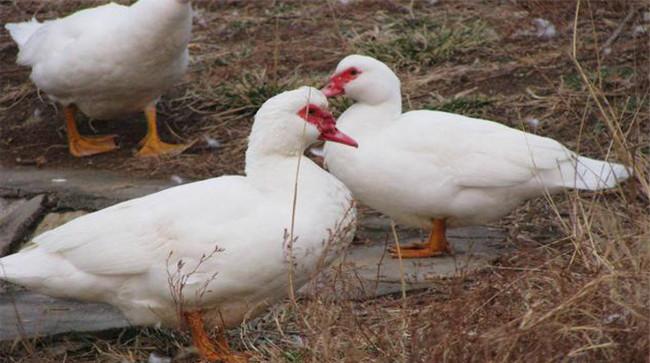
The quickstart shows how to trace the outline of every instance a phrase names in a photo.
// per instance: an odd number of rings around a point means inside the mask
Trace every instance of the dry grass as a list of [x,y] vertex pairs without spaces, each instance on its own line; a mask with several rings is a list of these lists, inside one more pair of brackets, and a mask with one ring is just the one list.
[[[582,1],[575,28],[576,1],[527,0],[443,1],[437,5],[406,1],[358,1],[346,6],[335,2],[281,2],[197,1],[197,7],[203,9],[197,22],[192,49],[194,60],[188,81],[163,98],[161,115],[174,132],[188,139],[212,137],[223,143],[216,151],[199,147],[180,158],[151,162],[132,160],[128,151],[94,159],[92,165],[69,159],[64,150],[47,146],[63,142],[56,132],[60,124],[54,109],[41,103],[26,79],[28,72],[12,65],[16,53],[5,33],[0,33],[0,88],[0,162],[13,165],[17,157],[27,160],[44,154],[51,167],[118,168],[148,175],[201,177],[240,172],[252,113],[265,98],[283,88],[302,83],[320,84],[343,55],[361,49],[394,63],[403,82],[406,107],[440,109],[484,117],[552,137],[587,156],[624,161],[634,167],[636,177],[618,189],[604,194],[568,192],[564,195],[529,202],[502,222],[519,250],[480,274],[436,282],[428,291],[367,301],[333,300],[326,288],[320,297],[276,306],[267,315],[230,333],[238,348],[253,351],[255,360],[295,362],[417,362],[421,361],[528,362],[556,361],[577,362],[644,362],[650,360],[650,121],[649,34],[633,33],[636,26],[645,26],[642,13],[650,10],[642,1]],[[182,361],[187,338],[176,333],[151,330],[130,330],[98,337],[64,336],[0,348],[0,361],[143,361],[155,349]],[[58,2],[21,1],[0,3],[2,19],[24,18],[38,7],[45,18],[75,10],[81,1]],[[546,42],[535,37],[532,19],[540,17],[555,23],[559,36]],[[605,55],[601,49],[631,11],[640,8],[610,45],[611,53]],[[145,128],[132,121],[124,144],[133,146]],[[101,132],[112,130],[110,124],[96,123]],[[345,108],[345,101],[337,101],[337,107]],[[539,119],[537,126],[526,120]]]

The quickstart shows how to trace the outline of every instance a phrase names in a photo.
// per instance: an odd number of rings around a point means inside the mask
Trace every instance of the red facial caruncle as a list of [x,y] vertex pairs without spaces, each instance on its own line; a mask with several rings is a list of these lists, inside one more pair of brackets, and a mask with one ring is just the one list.
[[326,97],[332,97],[344,94],[345,92],[345,85],[358,77],[361,73],[361,71],[355,67],[351,67],[331,77],[326,87],[322,89],[322,91]]
[[323,109],[316,105],[312,104],[308,104],[299,111],[298,114],[303,119],[316,127],[320,133],[319,140],[335,142],[355,147],[358,147],[358,143],[353,139],[336,128],[336,120],[333,116],[327,109]]

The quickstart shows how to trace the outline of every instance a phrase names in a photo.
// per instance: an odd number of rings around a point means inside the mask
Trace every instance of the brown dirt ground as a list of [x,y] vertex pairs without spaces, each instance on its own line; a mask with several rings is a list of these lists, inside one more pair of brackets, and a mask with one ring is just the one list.
[[[406,109],[440,108],[499,121],[518,128],[532,129],[526,120],[534,117],[542,122],[532,131],[556,139],[588,156],[603,158],[611,147],[612,159],[632,161],[643,174],[620,190],[606,195],[568,193],[553,199],[531,201],[500,223],[520,250],[482,274],[443,281],[432,290],[410,295],[404,300],[394,297],[370,301],[333,304],[326,299],[280,305],[253,326],[232,333],[237,348],[252,351],[255,360],[296,362],[495,361],[640,362],[650,360],[650,282],[647,244],[650,240],[649,195],[644,186],[650,153],[649,40],[650,24],[642,19],[650,8],[641,1],[582,1],[578,27],[578,59],[613,111],[615,121],[625,134],[626,146],[621,148],[570,57],[576,1],[526,0],[440,0],[438,4],[422,1],[352,1],[346,5],[338,1],[194,1],[198,12],[191,49],[193,60],[187,79],[165,95],[159,105],[162,138],[172,141],[200,140],[188,153],[174,158],[139,160],[132,153],[145,130],[142,114],[114,122],[80,122],[82,133],[119,133],[121,151],[78,160],[67,153],[60,109],[46,101],[28,80],[29,70],[14,64],[17,51],[6,31],[0,32],[0,165],[8,167],[39,162],[49,168],[97,168],[154,177],[202,178],[242,172],[246,140],[254,112],[264,99],[285,88],[302,84],[321,85],[343,56],[367,49],[368,43],[391,41],[387,23],[408,29],[410,18],[458,29],[477,21],[484,22],[492,35],[429,62],[408,62],[420,54],[379,54],[387,63],[402,62],[396,70],[403,82]],[[174,332],[129,331],[107,336],[64,336],[0,348],[0,359],[19,362],[143,360],[155,349],[174,356],[187,338]],[[23,1],[0,1],[0,22],[24,20],[37,13],[40,19],[53,18],[103,1]],[[549,40],[537,39],[532,21],[541,16],[556,25],[559,36]],[[639,9],[611,45],[611,53],[604,58],[598,51],[632,9]],[[205,136],[219,140],[222,145],[216,149],[205,148]],[[633,31],[638,26],[645,26],[646,34]]]

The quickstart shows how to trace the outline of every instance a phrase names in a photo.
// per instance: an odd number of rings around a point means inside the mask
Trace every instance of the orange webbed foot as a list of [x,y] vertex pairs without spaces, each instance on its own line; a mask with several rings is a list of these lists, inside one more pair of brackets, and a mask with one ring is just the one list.
[[392,258],[427,258],[440,256],[446,254],[453,254],[453,252],[450,244],[446,238],[446,223],[444,219],[432,219],[432,229],[427,242],[400,247],[396,246],[388,248]]
[[169,144],[161,141],[158,133],[157,120],[157,116],[155,104],[151,104],[146,107],[145,112],[145,117],[146,115],[148,129],[147,134],[144,139],[140,141],[141,149],[135,154],[139,157],[141,157],[175,156],[181,154],[195,143],[185,144],[177,144],[179,145]]
[[139,157],[148,157],[171,156],[175,156],[181,154],[193,145],[193,143],[189,144],[170,144],[163,142],[158,139],[153,139],[145,138],[142,143],[143,145],[137,153],[136,155]]
[[118,149],[118,147],[114,140],[117,135],[106,135],[102,136],[94,136],[84,137],[80,136],[76,137],[69,137],[68,143],[69,145],[69,150],[72,155],[78,157],[82,157],[94,155],[107,152]]
[[426,244],[412,244],[414,245],[400,246],[399,252],[396,247],[390,247],[388,251],[392,258],[403,258],[407,259],[414,258],[425,258],[436,257],[441,256],[447,254],[453,254],[451,249],[447,243],[447,248],[441,250],[432,248],[430,245]]

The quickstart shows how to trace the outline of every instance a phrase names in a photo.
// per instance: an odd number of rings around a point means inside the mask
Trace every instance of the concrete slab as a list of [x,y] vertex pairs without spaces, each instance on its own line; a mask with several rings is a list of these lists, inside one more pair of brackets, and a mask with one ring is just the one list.
[[[469,227],[449,231],[448,236],[454,250],[453,255],[432,258],[399,260],[390,256],[386,248],[394,245],[394,238],[381,243],[376,240],[371,244],[353,246],[342,260],[326,271],[300,292],[305,296],[322,296],[324,290],[331,296],[347,299],[367,299],[395,293],[432,288],[442,279],[466,276],[491,265],[502,256],[512,251],[514,247],[504,244],[504,233],[497,229],[482,227]],[[402,245],[418,242],[422,239],[411,235],[420,233],[415,230],[408,230],[401,233],[410,237],[398,239]],[[375,233],[381,233],[382,229],[377,229]],[[384,230],[384,235],[389,232]]]
[[0,168],[0,197],[23,198],[43,194],[51,195],[57,202],[59,207],[74,209],[97,210],[130,199],[146,195],[168,188],[177,184],[169,180],[153,180],[138,178],[134,178],[106,171],[88,170],[54,170],[23,167],[11,169]]
[[28,338],[72,332],[94,332],[117,328],[129,327],[129,323],[118,310],[108,305],[102,304],[82,303],[74,301],[56,299],[46,296],[24,291],[6,292],[0,295],[0,341],[10,341],[19,338]]

